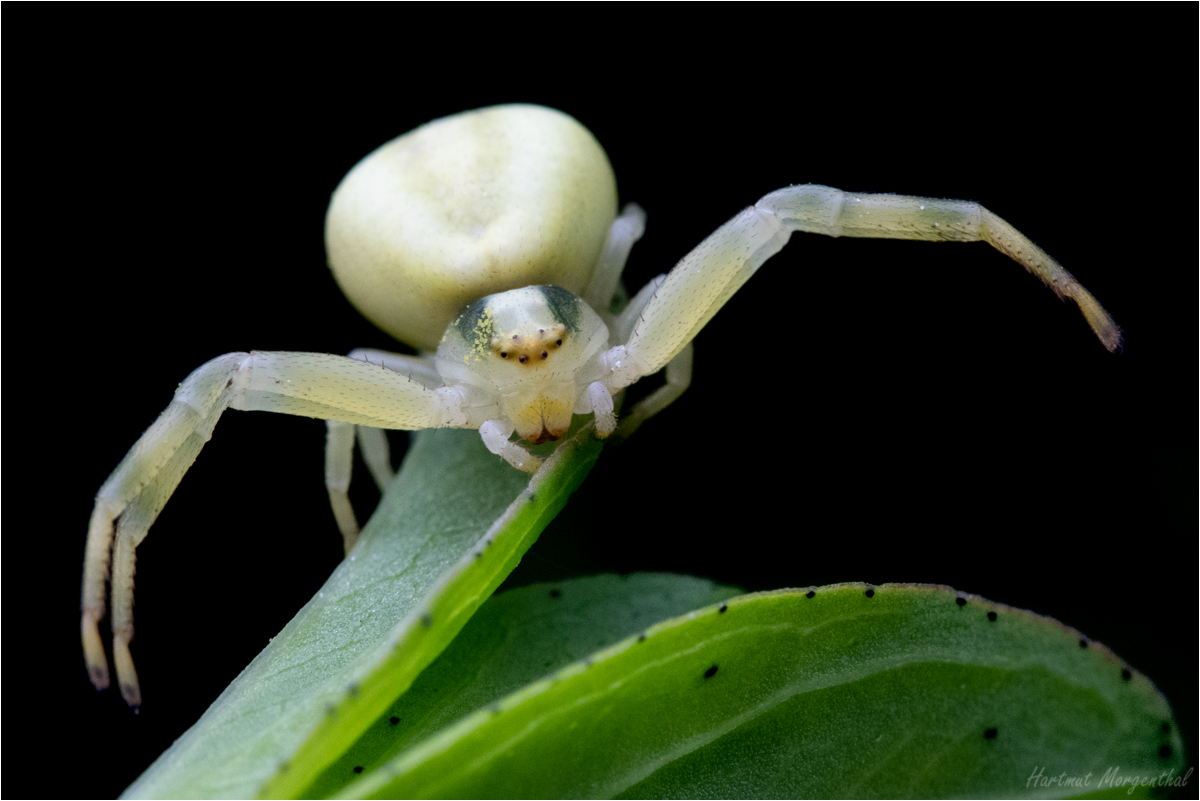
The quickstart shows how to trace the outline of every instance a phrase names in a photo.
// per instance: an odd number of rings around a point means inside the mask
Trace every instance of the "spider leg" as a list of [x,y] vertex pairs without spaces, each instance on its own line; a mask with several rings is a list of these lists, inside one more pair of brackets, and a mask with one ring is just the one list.
[[502,458],[515,468],[530,473],[536,473],[544,461],[539,457],[535,456],[516,443],[508,441],[516,428],[511,422],[492,420],[483,423],[479,429],[481,437],[485,445],[490,452]]
[[622,418],[616,432],[617,439],[624,439],[630,436],[647,420],[662,411],[685,392],[691,383],[693,360],[693,343],[689,342],[666,366],[664,371],[666,383],[633,406]]
[[977,203],[906,196],[856,194],[820,185],[798,185],[772,192],[724,224],[687,255],[654,288],[625,341],[602,354],[606,386],[613,392],[657,371],[674,359],[721,307],[764,262],[786,244],[792,232],[803,231],[836,236],[876,237],[936,241],[985,241],[1018,262],[1048,285],[1060,297],[1073,299],[1104,346],[1114,351],[1121,343],[1120,329],[1093,296],[1066,270],[1012,226]]
[[761,198],[755,207],[776,214],[787,229],[839,236],[908,239],[930,241],[984,241],[1011,258],[1040,279],[1059,297],[1074,300],[1097,336],[1109,351],[1117,350],[1121,342],[1121,330],[1095,298],[1055,260],[1007,222],[976,202],[881,194],[858,194],[818,185],[797,185],[773,192]]
[[[617,441],[629,437],[648,419],[663,410],[686,391],[691,381],[693,354],[692,342],[688,342],[684,347],[665,367],[666,383],[633,406],[622,418],[615,434]],[[613,335],[619,343],[628,340],[634,328],[642,318],[646,307],[657,290],[667,280],[667,274],[662,274],[649,281],[629,303],[626,308],[613,323]],[[598,421],[597,432],[602,434],[605,429]]]
[[81,603],[81,636],[90,678],[98,690],[108,686],[110,677],[98,626],[106,610],[106,584],[111,570],[115,668],[123,696],[132,707],[140,703],[139,685],[128,646],[134,634],[132,617],[135,550],[212,433],[225,408],[273,411],[380,428],[410,429],[463,426],[468,422],[460,394],[450,388],[434,390],[397,373],[344,357],[310,353],[256,352],[226,354],[205,364],[183,381],[169,406],[135,444],[99,490],[89,528]]
[[641,305],[626,340],[601,356],[606,372],[605,383],[613,393],[645,376],[659,371],[675,358],[724,304],[766,260],[786,244],[791,233],[772,212],[749,207],[720,227],[688,254],[664,277],[656,278],[634,298],[629,307]]
[[626,205],[621,214],[611,226],[602,252],[595,266],[591,280],[581,296],[596,312],[606,318],[621,275],[633,245],[644,235],[647,214],[639,205],[631,203]]
[[[327,426],[325,481],[335,519],[343,537],[344,551],[347,555],[359,537],[360,528],[348,495],[352,474],[354,444],[357,440],[367,467],[381,493],[387,490],[395,476],[391,464],[390,449],[386,435],[382,429],[329,420]],[[430,389],[437,389],[443,385],[432,359],[373,349],[356,349],[348,354],[348,358],[359,360],[406,376]]]

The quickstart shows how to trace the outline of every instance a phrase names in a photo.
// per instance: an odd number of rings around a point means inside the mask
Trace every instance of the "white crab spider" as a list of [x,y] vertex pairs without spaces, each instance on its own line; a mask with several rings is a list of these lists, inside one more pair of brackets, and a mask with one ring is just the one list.
[[574,414],[594,414],[596,433],[607,438],[617,427],[612,395],[643,377],[666,369],[667,384],[633,407],[621,422],[627,432],[684,392],[691,374],[691,341],[722,305],[796,231],[851,236],[950,241],[987,241],[1037,275],[1060,296],[1075,300],[1096,334],[1110,351],[1120,344],[1120,330],[1095,299],[1056,262],[1011,226],[974,202],[852,193],[817,185],[793,186],[770,193],[723,225],[667,273],[650,281],[618,315],[608,310],[627,256],[644,229],[645,214],[632,204],[617,218],[615,178],[603,150],[587,130],[565,114],[536,106],[500,106],[434,121],[381,147],[351,171],[332,198],[325,232],[332,270],[352,303],[383,330],[436,355],[418,357],[359,350],[347,357],[313,353],[259,352],[226,354],[200,367],[181,384],[171,404],[132,448],[98,492],[88,534],[82,597],[82,640],[91,680],[98,689],[108,687],[109,671],[97,624],[104,617],[111,555],[113,657],[122,694],[132,707],[141,701],[131,654],[134,551],[227,408],[283,412],[329,420],[325,482],[348,551],[359,531],[347,495],[356,429],[365,459],[378,483],[385,486],[392,474],[382,429],[477,428],[487,448],[518,469],[534,472],[541,464],[513,435],[533,444],[565,434]]

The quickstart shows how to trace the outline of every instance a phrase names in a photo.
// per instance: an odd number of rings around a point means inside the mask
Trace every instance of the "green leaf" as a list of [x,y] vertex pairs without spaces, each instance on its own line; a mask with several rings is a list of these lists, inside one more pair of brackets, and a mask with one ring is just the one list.
[[1151,683],[1108,650],[1055,621],[934,585],[846,585],[745,596],[660,624],[537,681],[416,746],[343,790],[342,797],[607,797],[1069,796],[1104,790],[1102,777],[1177,777],[1185,758],[1170,708]]
[[125,792],[129,797],[248,797],[260,792],[288,795],[307,785],[370,725],[455,636],[477,608],[491,595],[590,470],[602,447],[588,425],[575,430],[533,481],[485,450],[475,431],[435,430],[418,433],[398,476],[348,558],[336,569],[322,589],[208,709],[202,717]]
[[694,577],[665,574],[638,574],[630,576],[606,575],[551,584],[538,584],[505,592],[487,601],[455,640],[417,680],[315,784],[303,790],[302,797],[326,797],[414,745],[472,713],[494,703],[534,681],[663,620],[737,595],[739,590]]

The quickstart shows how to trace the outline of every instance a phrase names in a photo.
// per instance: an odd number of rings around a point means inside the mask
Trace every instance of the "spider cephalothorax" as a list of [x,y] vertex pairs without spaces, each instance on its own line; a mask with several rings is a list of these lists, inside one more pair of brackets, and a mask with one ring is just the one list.
[[[500,418],[506,418],[522,439],[535,444],[560,438],[569,428],[572,415],[579,412],[588,385],[602,377],[598,356],[609,343],[609,331],[602,318],[580,298],[563,288],[550,285],[537,285],[489,295],[467,306],[449,325],[436,354],[437,371],[448,386],[459,387],[469,408],[498,407]],[[488,412],[486,419],[498,419]]]

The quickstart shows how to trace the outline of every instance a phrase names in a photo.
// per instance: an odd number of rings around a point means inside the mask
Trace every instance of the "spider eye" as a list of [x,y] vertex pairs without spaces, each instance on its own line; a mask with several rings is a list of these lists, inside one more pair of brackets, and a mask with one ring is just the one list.
[[558,339],[556,342],[557,345],[561,346],[562,344],[562,339]]
[[545,360],[548,356],[548,352],[546,351],[542,351],[541,354],[541,358]]
[[499,355],[503,358],[507,358],[507,352],[503,351]]
[[528,357],[526,355],[522,354],[519,358],[519,362],[521,363],[525,363],[528,361]]

